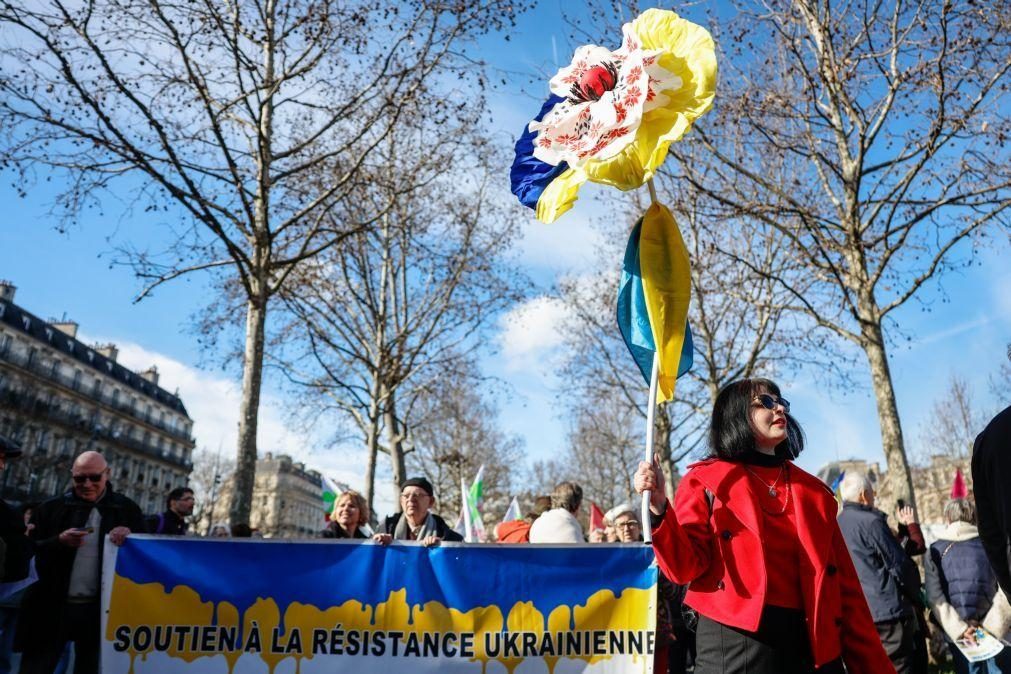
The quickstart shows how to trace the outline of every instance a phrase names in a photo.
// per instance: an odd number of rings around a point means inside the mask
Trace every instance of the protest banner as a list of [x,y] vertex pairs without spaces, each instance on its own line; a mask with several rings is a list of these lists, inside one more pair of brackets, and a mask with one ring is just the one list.
[[580,546],[444,545],[434,548],[399,543],[386,547],[370,543],[343,541],[263,541],[130,536],[121,548],[106,544],[103,573],[102,671],[106,674],[245,673],[382,672],[551,672],[651,672],[655,633],[656,572],[650,547],[606,545]]

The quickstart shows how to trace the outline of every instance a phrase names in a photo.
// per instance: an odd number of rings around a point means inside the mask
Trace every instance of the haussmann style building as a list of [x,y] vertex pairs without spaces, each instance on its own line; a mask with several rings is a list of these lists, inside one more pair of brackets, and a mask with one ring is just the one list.
[[193,448],[192,422],[179,396],[160,388],[156,367],[137,373],[117,363],[118,349],[113,345],[88,345],[77,339],[77,324],[71,321],[43,320],[15,303],[16,286],[0,280],[0,432],[21,444],[25,454],[18,460],[9,463],[1,478],[0,495],[11,503],[38,500],[62,493],[69,488],[72,459],[85,450],[101,451],[109,462],[113,487],[137,502],[146,513],[160,512],[164,507],[164,498],[171,488],[187,484]]
[[[256,461],[256,470],[249,525],[265,538],[312,538],[326,526],[322,495],[322,475],[317,471],[306,467],[303,462],[295,461],[290,455],[268,452]],[[223,485],[220,500],[215,504],[214,522],[226,523],[232,496],[232,484],[227,482]]]

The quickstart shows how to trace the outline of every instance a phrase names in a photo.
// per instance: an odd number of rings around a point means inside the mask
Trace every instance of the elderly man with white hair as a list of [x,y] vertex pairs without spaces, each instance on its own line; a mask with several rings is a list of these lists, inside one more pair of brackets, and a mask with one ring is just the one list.
[[616,542],[628,543],[642,541],[642,528],[636,508],[631,503],[625,502],[616,506],[606,513],[605,520],[614,530]]
[[917,598],[920,589],[919,574],[914,562],[906,554],[888,526],[884,513],[874,508],[875,496],[873,486],[867,476],[855,471],[847,471],[840,485],[843,508],[838,518],[839,525],[851,555],[873,619],[883,645],[898,674],[918,674],[918,648],[923,645],[923,636],[920,632],[915,616]]

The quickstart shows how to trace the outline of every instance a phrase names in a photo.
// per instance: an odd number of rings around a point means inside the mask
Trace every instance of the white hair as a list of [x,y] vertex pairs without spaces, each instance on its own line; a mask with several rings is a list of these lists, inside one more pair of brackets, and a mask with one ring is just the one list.
[[618,517],[626,513],[631,513],[638,522],[639,517],[635,508],[627,501],[616,506],[610,510],[603,516],[606,523],[613,526],[614,523]]
[[861,495],[866,492],[873,493],[873,485],[866,475],[860,472],[847,470],[839,486],[840,494],[843,501],[854,502],[858,502]]

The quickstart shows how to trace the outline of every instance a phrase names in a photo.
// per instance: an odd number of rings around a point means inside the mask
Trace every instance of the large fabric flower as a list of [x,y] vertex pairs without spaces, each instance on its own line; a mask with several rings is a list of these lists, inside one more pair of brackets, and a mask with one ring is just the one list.
[[716,64],[713,40],[706,29],[681,18],[673,11],[649,9],[623,28],[623,44],[615,52],[599,46],[584,46],[576,50],[572,63],[558,72],[549,83],[553,95],[516,144],[516,157],[511,174],[513,191],[525,205],[536,209],[539,220],[550,223],[573,206],[579,187],[588,180],[628,190],[636,188],[652,177],[665,159],[669,144],[681,138],[711,105],[715,94]]

